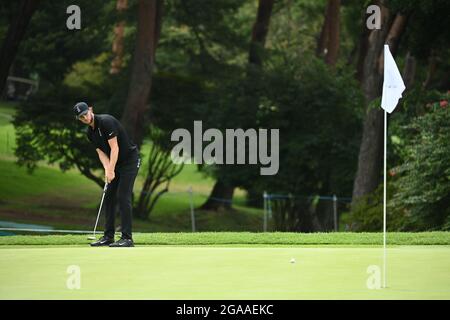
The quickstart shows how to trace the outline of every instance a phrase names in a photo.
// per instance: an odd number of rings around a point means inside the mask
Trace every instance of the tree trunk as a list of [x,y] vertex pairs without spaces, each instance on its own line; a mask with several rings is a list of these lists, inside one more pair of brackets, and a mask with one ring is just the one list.
[[[390,50],[393,55],[396,55],[399,45],[401,36],[402,36],[406,28],[408,17],[407,15],[399,14],[397,14],[394,20],[387,36],[386,42],[384,42],[390,46]],[[381,56],[384,57],[384,55]]]
[[[262,56],[261,52],[264,47],[269,28],[271,14],[273,8],[274,0],[259,0],[258,10],[256,20],[253,27],[248,60],[249,64],[260,66],[262,65]],[[231,184],[226,183],[220,177],[216,182],[210,195],[205,203],[201,207],[202,209],[217,210],[222,207],[225,208],[230,209],[232,205],[232,199],[235,187]],[[213,199],[223,199],[221,202]]]
[[207,200],[200,208],[206,210],[213,210],[217,211],[221,208],[227,209],[231,209],[232,205],[232,201],[234,190],[234,186],[223,182],[220,178],[215,184],[212,191]]
[[429,59],[429,62],[426,79],[425,80],[422,85],[423,89],[429,89],[430,87],[431,82],[436,72],[437,68],[437,59],[432,49]]
[[364,121],[363,134],[359,153],[357,174],[355,178],[353,192],[353,197],[352,202],[354,203],[361,197],[370,193],[376,189],[380,181],[381,167],[382,163],[383,131],[383,112],[376,107],[369,110]]
[[250,45],[249,56],[249,63],[261,66],[262,62],[261,52],[264,47],[269,28],[271,14],[273,8],[274,0],[259,0],[257,16],[255,23],[253,27],[252,36]]
[[[356,64],[356,78],[361,84],[363,81],[364,67],[365,57],[367,56],[368,46],[368,40],[370,32],[369,28],[364,28],[362,33],[361,31],[361,33],[359,42],[358,47],[358,56]],[[365,21],[365,10],[362,19],[362,21]]]
[[[111,63],[111,67],[110,72],[111,74],[115,74],[119,73],[122,67],[123,61],[123,42],[125,26],[125,21],[121,19],[114,28],[114,38],[113,43],[112,50],[114,57]],[[116,8],[119,16],[127,9],[128,5],[127,0],[117,0]]]
[[322,26],[321,33],[318,42],[316,51],[316,55],[320,57],[324,56],[327,64],[334,67],[337,61],[340,42],[339,40],[340,30],[340,10],[341,0],[328,0],[328,2],[323,25]]
[[[379,182],[382,159],[383,118],[383,114],[379,107],[369,108],[364,121],[363,133],[358,160],[358,166],[353,189],[353,203],[363,196],[375,190]],[[387,25],[389,18],[389,10],[385,7],[381,5],[382,27],[380,30],[375,29],[368,33],[366,56],[362,65],[361,85],[365,96],[366,105],[379,96],[382,83],[382,79],[379,68],[379,58],[381,54],[388,31]],[[363,22],[364,28],[366,28],[365,21]]]
[[324,17],[324,21],[322,26],[320,35],[317,43],[316,54],[317,57],[321,57],[327,54],[327,46],[329,34],[328,29],[329,31],[329,22],[330,14],[329,12],[331,8],[330,7],[330,3],[328,2],[326,9],[326,11]]
[[13,62],[18,50],[21,41],[25,33],[32,16],[39,4],[40,0],[21,0],[19,6],[19,10],[17,14],[13,19],[10,24],[0,52],[0,92],[3,92],[4,87],[8,76],[10,67]]
[[405,65],[403,71],[403,77],[405,84],[406,88],[410,88],[413,86],[415,78],[416,72],[417,63],[415,58],[412,56],[411,52],[408,51],[407,56],[406,54]]
[[156,46],[159,39],[160,26],[161,22],[162,0],[140,0],[138,7],[138,22],[136,46],[133,61],[132,73],[130,83],[126,105],[122,115],[122,123],[133,141],[140,147],[142,144],[148,121],[147,112],[148,114],[148,101],[152,83],[152,73]]
[[[355,204],[360,197],[367,195],[374,191],[377,187],[381,179],[381,175],[383,148],[383,110],[377,106],[368,109],[366,117],[364,121],[362,142],[360,148],[358,162],[358,167],[354,183],[352,204]],[[367,44],[367,53],[364,60],[362,79],[361,83],[364,93],[367,106],[375,99],[381,95],[383,76],[383,48],[386,41],[389,44],[393,55],[395,56],[400,38],[406,26],[406,17],[401,15],[396,16],[390,28],[387,28],[390,14],[386,7],[380,3],[381,7],[382,21],[382,28],[379,30],[372,30],[369,34]]]
[[338,58],[338,54],[340,42],[339,36],[340,34],[340,23],[339,19],[340,15],[340,0],[329,0],[329,8],[330,6],[329,15],[330,13],[328,28],[328,32],[329,36],[328,37],[327,52],[325,58],[325,62],[329,65],[334,67],[336,64]]

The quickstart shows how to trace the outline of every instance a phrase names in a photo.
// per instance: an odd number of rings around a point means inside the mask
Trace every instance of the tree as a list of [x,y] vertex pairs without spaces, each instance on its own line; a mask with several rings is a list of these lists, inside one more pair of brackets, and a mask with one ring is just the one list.
[[[367,31],[364,25],[363,37],[360,46],[360,52],[357,73],[366,98],[367,112],[364,122],[363,136],[361,144],[358,163],[353,192],[353,207],[358,198],[369,194],[375,190],[379,184],[381,179],[382,154],[383,112],[376,103],[381,94],[383,58],[382,51],[384,43],[388,43],[394,56],[403,48],[407,48],[412,56],[425,64],[427,60],[431,61],[430,66],[429,79],[424,79],[427,84],[430,78],[438,78],[432,70],[436,70],[433,56],[438,52],[438,56],[448,56],[448,46],[445,41],[448,37],[448,30],[445,19],[441,19],[439,13],[450,9],[448,1],[421,1],[413,2],[402,0],[393,0],[388,2],[384,1],[374,2],[382,7],[382,29]],[[408,69],[411,62],[406,61],[405,70],[409,72],[403,75],[407,83],[415,83]],[[449,69],[448,63],[441,63],[440,74],[444,80]],[[423,72],[412,72],[417,76]],[[400,47],[400,40],[406,44]],[[395,110],[401,110],[402,104],[400,100],[400,107]],[[403,55],[408,53],[403,49]],[[437,80],[434,85],[439,86]],[[408,21],[415,21],[409,24]],[[407,92],[412,88],[407,88]],[[425,91],[420,94],[424,95]]]
[[[391,151],[390,156],[390,169],[388,170],[387,183],[388,206],[387,227],[389,231],[417,231],[450,230],[450,182],[448,165],[450,154],[450,148],[447,142],[450,128],[449,95],[432,90],[425,92],[420,87],[406,96],[404,104],[410,107],[396,115],[406,119],[407,123],[400,126],[394,120],[391,132],[397,141]],[[383,217],[380,213],[383,209],[383,186],[381,183],[374,192],[363,197],[355,204],[345,222],[349,225],[352,231],[379,231],[383,224]],[[407,112],[411,115],[401,115]]]
[[167,144],[170,139],[167,134],[153,126],[150,131],[150,138],[152,142],[149,153],[149,159],[144,169],[146,170],[146,175],[135,210],[137,216],[143,219],[148,219],[155,205],[161,196],[169,190],[171,179],[180,173],[183,168],[183,165],[174,164],[170,155],[171,151]]
[[[126,23],[124,19],[121,19],[114,28],[114,38],[113,43],[112,50],[114,57],[111,63],[111,67],[110,74],[117,74],[123,66],[123,47],[124,35],[125,27]],[[117,12],[119,16],[127,9],[128,5],[128,0],[117,0],[117,4],[116,6]]]
[[96,2],[89,0],[80,0],[76,2],[82,9],[82,19],[81,30],[67,30],[66,25],[67,16],[66,8],[73,3],[68,0],[62,0],[57,2],[41,1],[31,21],[17,53],[15,63],[21,66],[25,75],[32,73],[38,74],[40,82],[39,88],[62,83],[66,75],[71,72],[74,65],[78,62],[84,62],[110,50],[111,44],[108,37],[115,23],[114,16],[111,12],[114,8],[108,5],[100,6]]
[[13,62],[19,47],[21,41],[26,31],[30,21],[39,4],[40,0],[21,0],[18,5],[18,9],[11,22],[6,36],[3,42],[0,54],[0,92],[3,91],[9,72],[10,67]]
[[160,36],[163,0],[158,0],[150,1],[144,0],[140,0],[138,7],[138,22],[136,44],[133,60],[132,70],[127,100],[122,116],[122,123],[132,139],[140,147],[144,138],[148,121],[148,102],[152,81],[152,76],[156,47]]
[[[259,0],[256,20],[253,26],[248,57],[249,68],[248,71],[249,73],[253,67],[260,68],[262,65],[262,53],[269,29],[270,19],[274,3],[274,0]],[[219,177],[215,183],[211,193],[206,201],[201,207],[202,209],[209,210],[217,210],[221,208],[230,209],[231,207],[235,186],[233,182],[223,177]],[[249,78],[247,81],[252,81],[252,76],[247,74]],[[217,199],[222,199],[222,201],[218,201]],[[254,102],[256,105],[257,101]]]
[[261,66],[262,62],[261,52],[264,47],[267,35],[268,34],[271,15],[274,3],[274,0],[259,0],[256,20],[253,26],[248,59],[249,63],[254,65]]
[[[360,132],[360,117],[357,111],[362,100],[357,83],[349,72],[331,73],[325,63],[313,57],[304,57],[309,63],[305,64],[300,60],[296,62],[292,61],[288,67],[281,60],[270,70],[265,70],[261,81],[265,85],[256,93],[262,98],[258,110],[258,123],[265,128],[278,128],[280,132],[279,152],[280,156],[279,171],[276,176],[261,176],[254,170],[247,173],[245,182],[241,187],[260,197],[264,191],[271,193],[294,196],[284,202],[278,200],[274,208],[280,231],[297,231],[304,232],[327,231],[327,208],[321,206],[320,202],[315,202],[313,195],[345,195],[351,191],[360,139],[355,132]],[[269,65],[274,63],[271,59]]]
[[326,63],[331,66],[335,66],[337,61],[340,41],[339,37],[340,33],[340,10],[341,0],[328,0],[327,8],[318,43],[316,54],[320,56],[324,55]]
[[397,176],[394,184],[397,191],[389,205],[395,214],[403,217],[401,228],[413,231],[450,229],[450,170],[448,164],[450,160],[450,149],[448,141],[450,134],[450,117],[449,94],[442,94],[439,102],[428,105],[427,112],[413,120],[409,125],[405,127],[406,145],[402,164],[394,170]]
[[353,191],[353,203],[363,196],[374,191],[377,187],[379,183],[381,175],[383,135],[383,112],[377,105],[373,106],[373,101],[380,96],[383,76],[383,72],[382,68],[383,64],[382,59],[383,48],[385,43],[389,44],[393,55],[395,56],[401,35],[405,29],[406,23],[405,15],[397,14],[393,20],[393,24],[388,22],[392,20],[392,14],[382,1],[378,2],[381,8],[382,24],[381,30],[374,29],[368,33],[367,38],[362,40],[367,43],[362,47],[366,47],[361,79],[361,84],[365,97],[367,107],[367,113],[364,122],[362,140],[358,160],[358,168],[356,174]]
[[17,145],[15,152],[18,164],[23,165],[31,172],[36,168],[39,161],[45,161],[51,164],[57,164],[63,172],[75,167],[85,176],[103,188],[104,182],[102,175],[98,173],[102,166],[99,162],[94,148],[89,144],[83,127],[76,122],[72,116],[68,115],[66,110],[61,110],[61,106],[69,106],[75,96],[72,90],[60,85],[56,91],[47,89],[41,90],[38,95],[29,101],[24,102],[19,108],[13,122],[16,129]]
[[106,105],[114,105],[112,98],[123,84],[108,75],[109,64],[102,53],[109,51],[110,44],[106,40],[114,22],[108,20],[109,12],[108,6],[103,7],[89,0],[82,1],[78,3],[83,9],[83,22],[81,31],[65,31],[66,8],[71,2],[67,0],[53,3],[43,1],[33,17],[16,56],[16,63],[20,64],[25,72],[38,74],[40,79],[40,90],[27,101],[18,105],[14,121],[16,131],[17,147],[15,151],[18,163],[25,166],[32,172],[40,160],[59,165],[63,171],[76,167],[81,173],[101,187],[105,184],[102,175],[97,170],[101,168],[97,155],[87,141],[83,126],[75,120],[72,114],[72,107],[76,101],[85,100],[94,104],[95,112],[107,111]]
[[[152,91],[152,109],[150,113],[153,125],[168,133],[178,127],[190,128],[195,120],[203,118],[207,112],[211,115],[204,122],[213,123],[214,115],[224,111],[216,110],[214,103],[221,98],[219,91],[224,80],[235,72],[224,60],[222,56],[227,54],[234,58],[234,48],[240,41],[233,29],[223,23],[238,10],[237,9],[242,3],[238,1],[199,1],[189,2],[176,0],[167,2],[167,13],[168,33],[175,30],[175,34],[166,33],[162,35],[165,47],[157,50],[162,60],[159,65],[158,73],[154,77],[155,87]],[[182,31],[181,43],[177,43],[179,35],[176,31],[179,27]],[[211,93],[215,87],[217,95],[213,98]],[[203,106],[207,103],[211,105],[209,110]],[[179,62],[184,58],[188,61],[184,64]],[[190,29],[186,35],[186,27]],[[195,111],[202,109],[201,113]],[[214,56],[218,52],[220,56]],[[167,80],[171,81],[167,86]],[[189,42],[185,39],[187,35]],[[206,89],[207,85],[211,89]],[[162,148],[167,151],[167,147]]]

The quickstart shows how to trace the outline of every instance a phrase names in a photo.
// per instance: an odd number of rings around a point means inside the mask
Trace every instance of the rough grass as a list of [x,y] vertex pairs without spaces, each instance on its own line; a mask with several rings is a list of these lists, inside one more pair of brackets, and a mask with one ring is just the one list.
[[[94,226],[101,194],[101,189],[74,170],[63,173],[59,169],[50,167],[38,167],[32,175],[28,174],[25,168],[18,167],[14,162],[0,159],[0,181],[9,181],[0,185],[0,220],[22,223],[47,225],[57,229],[77,229],[88,230]],[[181,231],[187,232],[191,230],[190,195],[187,191],[170,192],[162,196],[151,215],[149,220],[133,219],[134,231],[147,232],[168,232]],[[228,211],[212,212],[195,209],[196,225],[197,231],[262,231],[262,210],[235,205],[235,211]],[[197,209],[206,199],[207,195],[198,193],[194,188],[193,206]],[[135,194],[140,190],[141,185],[138,181],[135,186]],[[243,196],[236,196],[237,201],[244,202]],[[184,186],[180,183],[172,183],[180,189]],[[99,225],[103,225],[103,214]]]
[[11,157],[14,155],[15,141],[15,131],[13,126],[11,122],[13,118],[15,112],[15,108],[14,104],[1,102],[0,105],[0,155],[2,158],[7,157]]
[[[383,237],[382,233],[278,233],[224,232],[206,232],[202,233],[135,233],[134,238],[136,245],[290,245],[294,246],[305,245],[373,245],[381,246],[383,242]],[[0,237],[0,246],[17,245],[86,245],[90,242],[87,238],[87,235],[17,235]],[[387,243],[390,245],[450,245],[450,232],[432,232],[410,233],[393,232],[387,234]]]

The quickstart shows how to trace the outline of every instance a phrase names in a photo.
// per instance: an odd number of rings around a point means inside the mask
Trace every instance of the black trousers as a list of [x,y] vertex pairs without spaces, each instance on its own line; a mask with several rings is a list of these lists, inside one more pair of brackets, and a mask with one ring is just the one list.
[[132,239],[132,193],[134,184],[140,165],[140,160],[138,151],[137,150],[130,155],[129,159],[115,168],[115,178],[108,186],[104,201],[105,209],[105,227],[104,236],[111,238],[113,238],[115,233],[115,212],[117,201],[119,204],[119,208],[121,220],[121,226],[122,238]]

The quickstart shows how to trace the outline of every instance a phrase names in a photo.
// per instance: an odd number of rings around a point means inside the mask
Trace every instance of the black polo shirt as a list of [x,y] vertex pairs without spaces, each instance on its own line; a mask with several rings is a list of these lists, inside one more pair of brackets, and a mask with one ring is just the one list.
[[106,114],[94,114],[94,129],[90,126],[88,127],[87,136],[90,142],[97,148],[101,150],[109,157],[110,155],[111,149],[107,140],[117,137],[119,151],[117,163],[116,165],[119,166],[127,161],[133,153],[137,151],[137,146],[131,141],[122,125],[117,119],[110,115]]

